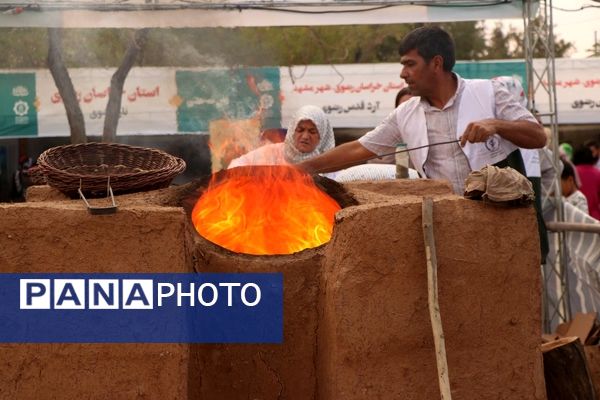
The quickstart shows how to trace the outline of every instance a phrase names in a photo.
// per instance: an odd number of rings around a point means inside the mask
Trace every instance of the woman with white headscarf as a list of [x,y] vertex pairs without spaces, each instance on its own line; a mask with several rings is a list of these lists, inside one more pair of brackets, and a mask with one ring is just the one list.
[[247,153],[231,161],[228,168],[255,165],[282,165],[295,164],[321,154],[335,147],[335,142],[333,130],[327,117],[321,108],[312,105],[308,105],[300,108],[294,115],[289,125],[284,142],[265,145]]

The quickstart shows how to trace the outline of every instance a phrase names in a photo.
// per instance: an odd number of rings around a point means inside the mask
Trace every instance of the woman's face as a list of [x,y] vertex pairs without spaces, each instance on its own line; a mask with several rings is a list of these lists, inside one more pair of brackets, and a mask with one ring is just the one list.
[[299,152],[305,153],[309,153],[315,150],[320,140],[320,136],[315,124],[310,120],[301,120],[297,125],[294,134],[294,145]]

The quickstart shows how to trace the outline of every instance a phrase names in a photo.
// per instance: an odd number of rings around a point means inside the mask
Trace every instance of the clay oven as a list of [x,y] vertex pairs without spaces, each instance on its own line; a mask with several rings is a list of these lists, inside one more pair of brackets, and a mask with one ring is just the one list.
[[78,201],[52,201],[48,191],[33,192],[26,204],[0,205],[0,218],[4,226],[0,241],[1,272],[280,272],[284,274],[284,341],[282,345],[240,344],[212,344],[4,345],[0,371],[2,398],[28,398],[42,392],[64,398],[310,399],[439,399],[435,356],[427,303],[427,283],[421,217],[422,195],[433,196],[441,314],[446,341],[450,382],[454,399],[545,399],[539,340],[541,328],[539,257],[533,209],[499,209],[452,195],[445,184],[434,181],[395,181],[374,183],[360,182],[345,185],[343,190],[357,202],[336,213],[333,235],[329,243],[290,255],[253,256],[227,251],[196,234],[186,211],[173,199],[180,199],[183,187],[119,197],[119,212],[111,216],[91,216]]

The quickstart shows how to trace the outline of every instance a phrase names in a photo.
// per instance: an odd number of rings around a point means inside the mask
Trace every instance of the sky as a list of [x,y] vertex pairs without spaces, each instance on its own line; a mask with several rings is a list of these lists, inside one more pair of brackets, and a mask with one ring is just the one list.
[[[600,1],[595,2],[590,0],[553,0],[554,35],[560,40],[561,39],[573,43],[577,49],[569,55],[573,58],[584,58],[590,55],[586,50],[591,49],[594,43],[594,32],[597,31],[597,39],[600,43]],[[486,21],[487,25],[493,27],[496,22],[502,22],[506,28],[510,25],[522,31],[523,23],[521,19],[495,20]],[[591,5],[597,8],[588,8],[578,11],[564,11],[567,10],[577,10],[586,5]]]

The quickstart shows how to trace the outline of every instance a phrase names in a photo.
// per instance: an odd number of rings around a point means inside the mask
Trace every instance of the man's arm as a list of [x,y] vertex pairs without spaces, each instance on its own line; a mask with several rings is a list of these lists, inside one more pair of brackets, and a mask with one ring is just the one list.
[[521,120],[511,121],[496,119],[487,119],[479,121],[472,122],[468,125],[460,139],[461,146],[463,146],[468,142],[484,142],[491,136],[496,133],[505,139],[522,148],[528,149],[541,148],[545,146],[546,142],[546,136],[542,126],[538,123],[526,120]]
[[365,148],[357,139],[343,144],[332,149],[318,156],[295,165],[308,173],[320,173],[337,171],[351,166],[360,164],[370,158],[375,156],[376,154]]

